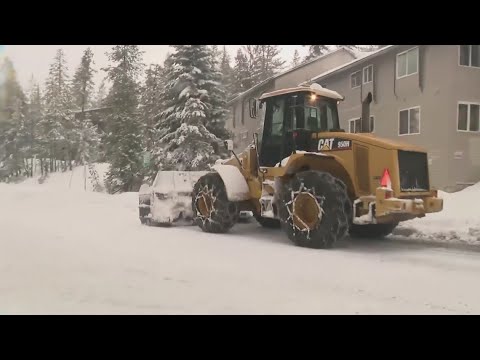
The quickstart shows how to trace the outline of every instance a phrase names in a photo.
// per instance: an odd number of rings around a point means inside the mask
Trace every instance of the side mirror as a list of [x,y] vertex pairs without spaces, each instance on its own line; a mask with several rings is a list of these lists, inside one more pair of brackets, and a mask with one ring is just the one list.
[[250,117],[252,118],[256,118],[257,116],[257,100],[253,98],[249,100],[249,107]]
[[225,140],[224,144],[225,144],[226,149],[229,151],[233,151],[233,141],[231,140]]

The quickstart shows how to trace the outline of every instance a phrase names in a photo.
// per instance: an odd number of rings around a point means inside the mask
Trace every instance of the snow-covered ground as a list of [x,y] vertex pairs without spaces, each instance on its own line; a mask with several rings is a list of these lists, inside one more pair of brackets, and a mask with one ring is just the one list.
[[[113,195],[84,191],[81,168],[76,168],[70,187],[69,173],[55,174],[41,186],[30,181],[22,184],[0,184],[0,314],[26,313],[179,314],[375,314],[459,314],[480,313],[480,290],[476,285],[480,271],[480,252],[454,250],[402,241],[353,241],[346,239],[327,251],[306,249],[293,246],[280,230],[264,229],[253,223],[236,225],[230,234],[217,235],[202,233],[197,227],[163,228],[140,226],[137,209],[138,197],[136,193]],[[428,229],[427,221],[443,223],[447,230],[459,225],[452,221],[449,229],[443,220],[433,218],[412,222],[419,230],[423,226]],[[447,196],[472,199],[477,190],[471,187],[470,191]]]

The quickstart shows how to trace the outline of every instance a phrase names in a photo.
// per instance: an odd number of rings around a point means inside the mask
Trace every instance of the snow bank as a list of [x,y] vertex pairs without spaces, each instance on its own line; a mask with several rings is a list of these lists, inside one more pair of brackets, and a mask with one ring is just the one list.
[[480,245],[480,213],[479,209],[480,205],[480,183],[477,184],[456,193],[447,193],[439,191],[439,197],[444,198],[444,211],[428,215],[424,218],[411,220],[400,224],[394,234],[411,238],[449,242],[460,242]]
[[[99,163],[93,164],[89,167],[79,166],[74,167],[72,171],[58,172],[50,173],[44,181],[40,175],[35,176],[32,178],[28,178],[18,185],[28,186],[39,185],[54,190],[86,191],[91,192],[95,191],[95,190],[99,184],[100,189],[105,189],[104,181],[110,165],[107,163]],[[96,179],[90,170],[93,169],[97,175]]]

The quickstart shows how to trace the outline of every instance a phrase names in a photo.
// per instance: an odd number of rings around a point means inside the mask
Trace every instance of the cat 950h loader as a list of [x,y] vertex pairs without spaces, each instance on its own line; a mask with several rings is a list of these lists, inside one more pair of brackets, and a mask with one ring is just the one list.
[[[226,233],[236,222],[241,211],[252,211],[258,222],[264,227],[281,227],[292,242],[300,246],[316,248],[329,248],[348,233],[353,237],[382,237],[388,235],[402,221],[423,217],[428,213],[440,212],[443,208],[443,201],[430,186],[427,155],[425,150],[414,146],[380,138],[368,132],[369,124],[362,120],[361,133],[347,133],[340,129],[337,106],[344,98],[336,92],[315,84],[311,86],[278,90],[262,95],[260,99],[250,101],[250,116],[255,119],[258,113],[263,113],[263,119],[259,119],[260,128],[251,145],[240,154],[235,154],[232,141],[226,141],[226,145],[233,155],[230,159],[217,162],[212,171],[201,176],[193,187],[192,198],[193,221],[205,232],[216,233]],[[369,104],[372,98],[369,93],[362,110],[362,119],[369,119]]]

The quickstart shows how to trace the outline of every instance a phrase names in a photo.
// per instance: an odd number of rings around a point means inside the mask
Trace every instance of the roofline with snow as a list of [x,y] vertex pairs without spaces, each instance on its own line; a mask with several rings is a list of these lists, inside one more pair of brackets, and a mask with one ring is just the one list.
[[321,74],[314,77],[307,81],[301,83],[300,86],[313,82],[315,82],[319,80],[327,77],[341,72],[349,69],[357,65],[362,63],[362,62],[370,60],[375,57],[383,54],[401,45],[388,45],[374,51],[367,55],[353,60],[340,66],[336,68],[331,69]]
[[234,98],[227,102],[227,106],[233,103],[247,95],[256,89],[258,89],[270,82],[278,78],[296,70],[317,61],[325,58],[338,52],[342,50],[347,52],[351,54],[355,58],[358,56],[353,51],[343,46],[334,50],[303,63],[289,69],[283,72],[273,76],[267,79],[252,87],[244,92],[239,94]]

